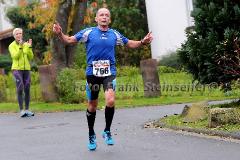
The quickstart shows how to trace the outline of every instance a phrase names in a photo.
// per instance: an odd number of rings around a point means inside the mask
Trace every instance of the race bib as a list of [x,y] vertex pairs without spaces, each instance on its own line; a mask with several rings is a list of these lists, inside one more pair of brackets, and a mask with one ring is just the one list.
[[98,77],[102,77],[109,76],[111,75],[110,66],[110,61],[108,60],[100,60],[98,61],[94,61],[92,62],[93,66],[93,75],[97,76]]

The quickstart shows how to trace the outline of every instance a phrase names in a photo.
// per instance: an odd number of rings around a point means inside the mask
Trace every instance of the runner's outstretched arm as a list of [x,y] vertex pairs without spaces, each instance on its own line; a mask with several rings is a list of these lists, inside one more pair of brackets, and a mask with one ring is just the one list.
[[67,44],[73,44],[77,43],[77,38],[76,40],[75,36],[68,36],[62,33],[62,29],[58,22],[55,22],[53,26],[53,32],[58,36],[61,41]]
[[149,32],[143,39],[139,41],[131,40],[128,41],[127,46],[129,48],[137,48],[143,45],[150,44],[151,43],[153,39],[152,32]]

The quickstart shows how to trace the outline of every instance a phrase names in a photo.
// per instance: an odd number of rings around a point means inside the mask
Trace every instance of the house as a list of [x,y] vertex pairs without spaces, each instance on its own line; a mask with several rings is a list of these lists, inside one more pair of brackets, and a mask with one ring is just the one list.
[[12,33],[13,29],[11,28],[12,29],[8,29],[0,32],[0,54],[7,54],[9,52],[8,49],[9,44],[15,39],[13,38]]
[[9,1],[0,2],[0,55],[3,54],[7,54],[8,52],[8,46],[14,39],[12,35],[13,27],[7,18],[5,14],[8,7],[17,5],[17,0],[7,0]]
[[193,8],[193,0],[145,0],[146,4],[147,13],[149,30],[153,32],[154,39],[151,45],[152,57],[153,58],[158,60],[162,57],[172,52],[176,51],[186,39],[185,28],[189,27],[194,25],[193,19],[190,15]]

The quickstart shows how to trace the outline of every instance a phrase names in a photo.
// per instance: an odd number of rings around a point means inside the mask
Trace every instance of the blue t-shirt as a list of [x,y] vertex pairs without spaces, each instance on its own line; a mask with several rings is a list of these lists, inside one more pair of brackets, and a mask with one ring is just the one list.
[[86,75],[93,75],[93,70],[92,63],[93,61],[104,60],[109,60],[111,65],[110,67],[111,73],[112,75],[116,75],[116,67],[115,62],[116,64],[115,55],[115,46],[118,45],[124,45],[128,42],[128,38],[125,37],[115,30],[111,29],[108,29],[108,31],[102,31],[97,27],[90,27],[92,28],[87,28],[78,32],[78,33],[74,35],[77,40],[81,42],[85,42],[86,46],[87,56],[87,64]]

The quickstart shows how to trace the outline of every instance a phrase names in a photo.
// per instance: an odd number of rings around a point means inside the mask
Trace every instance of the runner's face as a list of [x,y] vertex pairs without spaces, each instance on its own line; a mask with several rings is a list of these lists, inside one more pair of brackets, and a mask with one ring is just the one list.
[[99,26],[108,26],[110,23],[110,13],[108,9],[104,8],[103,8],[98,11],[95,19]]

